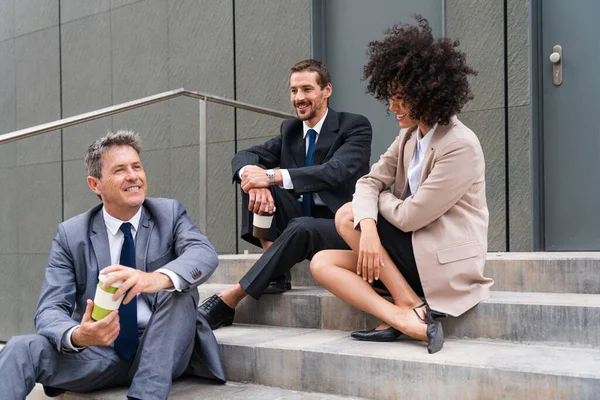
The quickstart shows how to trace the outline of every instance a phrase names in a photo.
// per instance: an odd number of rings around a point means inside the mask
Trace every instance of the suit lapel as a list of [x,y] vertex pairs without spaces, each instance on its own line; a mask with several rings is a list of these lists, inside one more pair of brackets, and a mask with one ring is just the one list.
[[430,169],[429,167],[431,163],[430,160],[433,152],[441,140],[450,129],[456,125],[457,120],[455,116],[451,118],[449,125],[439,125],[434,132],[428,147],[424,156],[422,172],[420,180],[419,185],[420,186],[429,174]]
[[337,114],[334,110],[329,109],[327,116],[324,122],[315,147],[315,151],[313,155],[313,165],[317,165],[321,164],[328,153],[337,136],[339,129]]
[[296,164],[296,167],[299,168],[304,166],[305,156],[305,141],[303,135],[303,126],[302,121],[298,120],[294,124],[289,131],[290,138],[289,143],[289,150]]
[[108,239],[106,228],[102,213],[102,208],[100,208],[93,218],[92,227],[92,231],[90,236],[90,240],[96,257],[98,271],[96,271],[96,275],[101,269],[111,265],[110,249]]
[[143,207],[139,225],[135,240],[136,262],[136,268],[147,273],[146,269],[149,241],[150,235],[154,226],[154,222],[151,217],[146,207]]

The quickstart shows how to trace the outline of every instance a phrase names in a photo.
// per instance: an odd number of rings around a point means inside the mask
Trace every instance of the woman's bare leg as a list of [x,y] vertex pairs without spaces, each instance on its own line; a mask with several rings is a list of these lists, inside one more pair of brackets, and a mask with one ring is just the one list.
[[[398,307],[412,309],[423,302],[410,286],[399,271],[389,255],[387,251],[383,250],[383,260],[384,266],[380,268],[380,278],[392,296],[394,302]],[[335,221],[338,232],[356,254],[358,255],[360,238],[360,231],[354,230],[354,222],[351,202],[347,203],[339,209],[336,214]],[[390,325],[385,321],[375,329],[387,329]],[[418,309],[419,314],[424,317],[424,309]],[[414,323],[419,322],[412,311],[415,318]]]
[[412,310],[413,306],[401,305],[396,305],[389,302],[376,293],[369,284],[356,274],[357,255],[353,251],[347,250],[326,250],[318,253],[314,256],[310,264],[311,272],[316,281],[342,300],[384,321],[408,335],[416,339],[427,341],[426,326],[416,316]]

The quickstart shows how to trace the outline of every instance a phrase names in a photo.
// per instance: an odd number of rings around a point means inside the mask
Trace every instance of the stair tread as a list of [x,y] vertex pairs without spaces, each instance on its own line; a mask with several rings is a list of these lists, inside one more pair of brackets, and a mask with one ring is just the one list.
[[[269,399],[292,400],[349,400],[362,398],[299,391],[246,383],[230,382],[224,385],[209,383],[201,379],[185,378],[174,382],[168,399],[186,400],[205,399],[231,399],[260,400]],[[61,397],[65,400],[78,400],[91,399],[102,400],[123,399],[127,393],[127,388],[122,387],[102,390],[90,393],[78,393],[68,392]],[[43,395],[41,385],[38,386],[36,392],[27,398],[51,399]]]
[[[560,293],[536,292],[520,292],[498,291],[490,291],[491,295],[489,299],[484,301],[485,303],[496,304],[510,304],[539,305],[600,307],[600,294]],[[322,287],[304,286],[293,286],[292,290],[279,294],[283,296],[316,296],[320,297],[329,296],[335,296]],[[219,293],[224,290],[234,286],[233,284],[209,283],[200,286],[199,291],[204,292]]]
[[352,339],[348,332],[317,329],[287,328],[253,325],[235,324],[229,327],[219,329],[214,332],[221,346],[237,346],[321,353],[329,355],[372,358],[463,367],[488,368],[518,372],[544,374],[586,378],[600,379],[600,350],[596,349],[550,346],[539,344],[529,344],[467,339],[447,339],[442,351],[432,355],[427,353],[425,343],[403,337],[395,342],[389,343],[363,342]]

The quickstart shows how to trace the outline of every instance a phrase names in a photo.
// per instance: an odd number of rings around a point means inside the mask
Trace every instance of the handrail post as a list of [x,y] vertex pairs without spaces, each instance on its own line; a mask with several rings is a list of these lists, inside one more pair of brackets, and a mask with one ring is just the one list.
[[200,98],[199,103],[199,226],[201,231],[205,234],[207,234],[206,230],[207,226],[207,182],[207,119],[207,101]]

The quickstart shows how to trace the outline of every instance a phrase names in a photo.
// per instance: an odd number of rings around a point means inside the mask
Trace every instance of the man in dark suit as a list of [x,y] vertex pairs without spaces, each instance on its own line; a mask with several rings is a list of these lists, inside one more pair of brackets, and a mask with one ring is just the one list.
[[[318,60],[305,60],[294,65],[290,72],[290,97],[298,118],[282,122],[280,135],[260,145],[238,152],[232,160],[233,179],[240,182],[242,191],[242,238],[264,249],[264,253],[238,284],[220,294],[209,297],[199,308],[213,329],[233,323],[235,306],[248,294],[257,299],[264,293],[279,293],[291,288],[289,271],[295,264],[311,257],[322,249],[349,249],[337,233],[334,222],[335,213],[341,205],[351,200],[356,181],[368,172],[372,133],[369,121],[362,115],[337,112],[328,108],[328,100],[332,93],[332,87],[327,66]],[[263,227],[264,232],[259,236],[260,230],[253,229],[253,214],[274,216],[272,225]]]
[[[5,399],[23,399],[39,381],[48,395],[57,395],[65,391],[86,392],[113,386],[130,385],[128,397],[136,399],[166,399],[173,380],[186,372],[225,381],[216,341],[206,321],[197,311],[198,294],[196,288],[211,276],[218,264],[216,251],[210,242],[191,221],[182,205],[176,200],[146,198],[146,177],[139,157],[140,147],[138,134],[128,131],[107,134],[89,147],[85,161],[88,172],[87,184],[103,203],[60,224],[52,245],[43,285],[35,316],[37,334],[12,337],[0,353],[0,385]],[[112,299],[95,297],[100,272],[105,280],[104,289],[121,282]],[[93,306],[114,307],[107,316],[96,321],[92,318]],[[123,295],[124,299],[120,306],[110,303]]]

